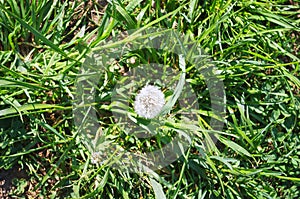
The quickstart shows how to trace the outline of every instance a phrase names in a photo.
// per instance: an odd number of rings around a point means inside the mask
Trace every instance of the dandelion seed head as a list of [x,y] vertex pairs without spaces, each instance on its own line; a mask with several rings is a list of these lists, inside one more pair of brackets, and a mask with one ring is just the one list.
[[136,113],[141,116],[145,118],[149,119],[153,118],[159,114],[163,107],[165,103],[164,95],[163,93],[158,87],[150,85],[147,85],[141,89],[139,94],[136,96],[134,104],[134,108]]

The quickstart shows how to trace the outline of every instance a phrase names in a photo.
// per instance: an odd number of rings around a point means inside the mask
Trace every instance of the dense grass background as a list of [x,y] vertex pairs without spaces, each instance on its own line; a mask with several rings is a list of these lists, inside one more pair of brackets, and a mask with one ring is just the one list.
[[[169,1],[159,0],[147,1],[135,0],[127,1],[49,0],[0,0],[0,99],[0,179],[2,183],[0,193],[0,197],[35,198],[193,198],[300,198],[300,192],[300,95],[299,65],[300,27],[300,2],[295,0],[251,1],[205,1],[193,0]],[[222,140],[214,150],[204,152],[201,137],[197,137],[185,155],[168,167],[149,174],[132,174],[112,169],[106,165],[98,167],[90,163],[90,154],[81,141],[74,126],[72,111],[76,77],[87,53],[97,47],[104,39],[126,30],[140,28],[145,26],[179,30],[200,44],[220,71],[219,77],[223,80],[227,97],[225,125],[223,129]],[[209,113],[209,93],[203,79],[191,73],[193,87],[202,94],[199,97],[200,111]],[[108,134],[118,131],[117,125],[110,123],[105,128]],[[109,81],[116,82],[115,75],[108,75]],[[208,119],[207,115],[202,115],[204,122]]]

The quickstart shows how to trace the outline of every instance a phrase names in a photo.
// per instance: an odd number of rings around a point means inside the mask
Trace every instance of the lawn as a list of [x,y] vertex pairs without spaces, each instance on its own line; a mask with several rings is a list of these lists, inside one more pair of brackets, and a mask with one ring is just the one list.
[[247,1],[153,0],[68,0],[0,0],[0,198],[126,198],[130,199],[201,198],[300,198],[300,0]]

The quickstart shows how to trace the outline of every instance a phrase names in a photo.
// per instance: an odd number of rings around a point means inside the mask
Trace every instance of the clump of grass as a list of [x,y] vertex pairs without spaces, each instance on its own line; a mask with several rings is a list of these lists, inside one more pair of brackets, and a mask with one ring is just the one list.
[[[15,187],[9,195],[18,197],[81,198],[279,198],[299,198],[300,164],[299,154],[300,110],[299,52],[300,34],[299,3],[295,1],[242,1],[236,2],[219,0],[202,2],[195,0],[171,1],[112,1],[106,5],[91,1],[23,1],[7,0],[0,3],[0,75],[0,149],[0,164],[1,174],[16,168],[26,174],[12,181]],[[75,92],[75,82],[86,54],[101,47],[101,42],[105,39],[131,29],[161,27],[167,29],[176,29],[200,45],[210,58],[219,71],[218,76],[223,81],[226,94],[226,123],[221,132],[214,132],[219,139],[216,147],[205,151],[202,132],[197,133],[192,144],[182,157],[167,167],[147,174],[134,174],[111,169],[108,165],[97,166],[90,163],[90,154],[78,134],[73,121],[72,108]],[[203,76],[197,74],[192,67],[187,73],[187,80],[197,93],[199,106],[199,125],[210,130],[209,121],[211,112],[209,103],[210,95]],[[119,60],[125,72],[132,66],[123,60],[140,55],[140,63],[148,63],[143,57],[152,53],[168,64],[176,64],[176,56],[166,56],[164,52],[136,52],[128,54]],[[115,71],[107,71],[106,78],[108,87],[98,95],[105,105],[109,98],[119,74]],[[104,116],[105,122],[103,130],[106,135],[117,135],[120,130],[110,114]],[[119,139],[125,146],[134,151],[135,144],[151,147],[147,141],[142,143],[125,136]]]

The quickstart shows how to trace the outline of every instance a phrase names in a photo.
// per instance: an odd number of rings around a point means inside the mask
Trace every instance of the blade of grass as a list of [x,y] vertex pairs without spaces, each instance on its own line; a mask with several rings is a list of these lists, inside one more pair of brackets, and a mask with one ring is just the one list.
[[69,58],[67,54],[57,46],[54,44],[48,39],[38,31],[26,23],[25,21],[15,14],[6,9],[3,5],[0,4],[0,8],[13,17],[23,26],[31,32],[39,39],[42,41],[51,48],[56,51],[63,56],[70,60],[76,61],[75,59]]

